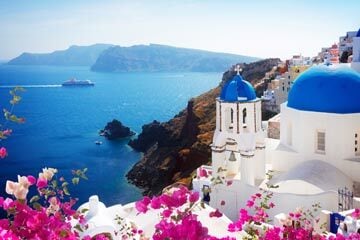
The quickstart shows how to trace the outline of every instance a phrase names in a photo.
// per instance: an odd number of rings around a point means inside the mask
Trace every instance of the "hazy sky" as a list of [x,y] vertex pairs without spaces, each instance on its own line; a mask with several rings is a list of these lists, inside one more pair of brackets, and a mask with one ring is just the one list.
[[188,0],[145,0],[141,1],[131,0],[108,1],[104,0],[64,0],[60,1],[0,0],[0,59],[10,59],[24,52],[50,52],[56,50],[65,49],[71,45],[88,45],[96,43],[110,43],[123,46],[154,43],[232,53],[263,57],[280,57],[284,59],[292,55],[301,53],[307,56],[313,56],[322,48],[338,41],[338,37],[348,31],[358,30],[360,26],[360,0],[202,0],[194,1]]

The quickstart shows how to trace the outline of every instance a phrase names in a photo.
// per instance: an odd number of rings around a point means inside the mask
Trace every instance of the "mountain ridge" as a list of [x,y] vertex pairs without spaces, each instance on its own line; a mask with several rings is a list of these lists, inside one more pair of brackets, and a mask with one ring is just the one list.
[[72,45],[64,50],[57,50],[50,53],[33,53],[25,52],[14,58],[10,60],[7,64],[12,65],[44,65],[67,66],[91,66],[96,60],[102,51],[114,45],[98,43],[93,45],[85,46]]
[[241,55],[226,53],[221,53],[195,49],[175,47],[166,45],[156,44],[151,44],[147,45],[136,45],[129,47],[114,46],[109,48],[102,52],[96,62],[90,69],[94,71],[105,72],[135,72],[144,71],[148,72],[165,71],[179,71],[200,72],[221,71],[235,62],[251,62],[259,59],[259,58]]

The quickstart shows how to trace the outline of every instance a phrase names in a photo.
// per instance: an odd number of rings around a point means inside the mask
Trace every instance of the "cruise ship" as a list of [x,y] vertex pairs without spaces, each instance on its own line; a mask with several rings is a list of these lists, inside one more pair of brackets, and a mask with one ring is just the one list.
[[69,80],[68,80],[63,83],[62,82],[62,86],[94,86],[94,83],[89,80],[78,80],[74,78]]

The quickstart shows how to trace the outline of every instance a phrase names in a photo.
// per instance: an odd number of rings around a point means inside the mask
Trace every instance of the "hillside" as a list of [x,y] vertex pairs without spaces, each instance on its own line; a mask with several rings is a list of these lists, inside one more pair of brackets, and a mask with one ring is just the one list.
[[[167,122],[162,123],[155,121],[143,126],[142,132],[136,139],[128,143],[135,149],[144,152],[143,157],[138,161],[128,173],[127,177],[130,182],[143,189],[143,194],[148,195],[158,194],[165,187],[172,183],[180,181],[188,184],[192,173],[199,166],[210,162],[211,154],[209,145],[212,141],[212,138],[215,127],[215,99],[219,96],[222,85],[227,81],[233,77],[235,73],[232,68],[223,74],[223,79],[219,86],[189,101],[187,107],[172,119]],[[278,59],[269,59],[247,64],[240,64],[244,71],[242,76],[254,85],[258,85],[264,77],[266,72],[270,71],[281,61]]]
[[236,62],[246,62],[246,63],[258,60],[258,58],[240,55],[222,53],[218,53],[200,50],[173,47],[163,45],[152,44],[148,45],[138,45],[130,47],[126,47],[114,46],[104,51],[99,57],[91,69],[94,71],[111,72],[131,72],[146,71],[150,72],[157,71],[194,71],[198,72],[221,71]]
[[65,50],[55,51],[51,53],[35,54],[37,53],[24,53],[17,57],[9,61],[8,64],[15,65],[47,65],[70,66],[91,66],[96,60],[100,54],[106,49],[112,46],[108,44],[96,44],[88,46],[72,46]]

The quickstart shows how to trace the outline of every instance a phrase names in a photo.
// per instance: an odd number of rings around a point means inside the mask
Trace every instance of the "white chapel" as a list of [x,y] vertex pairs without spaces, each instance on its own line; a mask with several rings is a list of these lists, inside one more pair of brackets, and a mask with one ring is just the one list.
[[[299,207],[311,208],[312,204],[320,202],[323,209],[338,211],[338,189],[343,188],[351,189],[360,188],[360,30],[358,36],[354,38],[353,59],[351,66],[347,65],[320,65],[312,67],[298,76],[289,92],[288,101],[281,105],[280,132],[280,139],[273,139],[267,138],[266,129],[261,120],[261,101],[256,97],[254,89],[249,82],[243,79],[239,73],[223,86],[220,96],[216,100],[216,127],[211,145],[212,153],[212,166],[201,166],[197,171],[197,175],[193,182],[193,189],[206,196],[210,206],[217,208],[224,213],[231,219],[236,219],[240,208],[244,207],[251,194],[259,192],[262,188],[274,192],[273,199],[277,206],[269,211],[271,218],[281,212],[290,212]],[[266,176],[270,171],[272,176],[271,181]],[[269,185],[278,187],[269,189]]]

